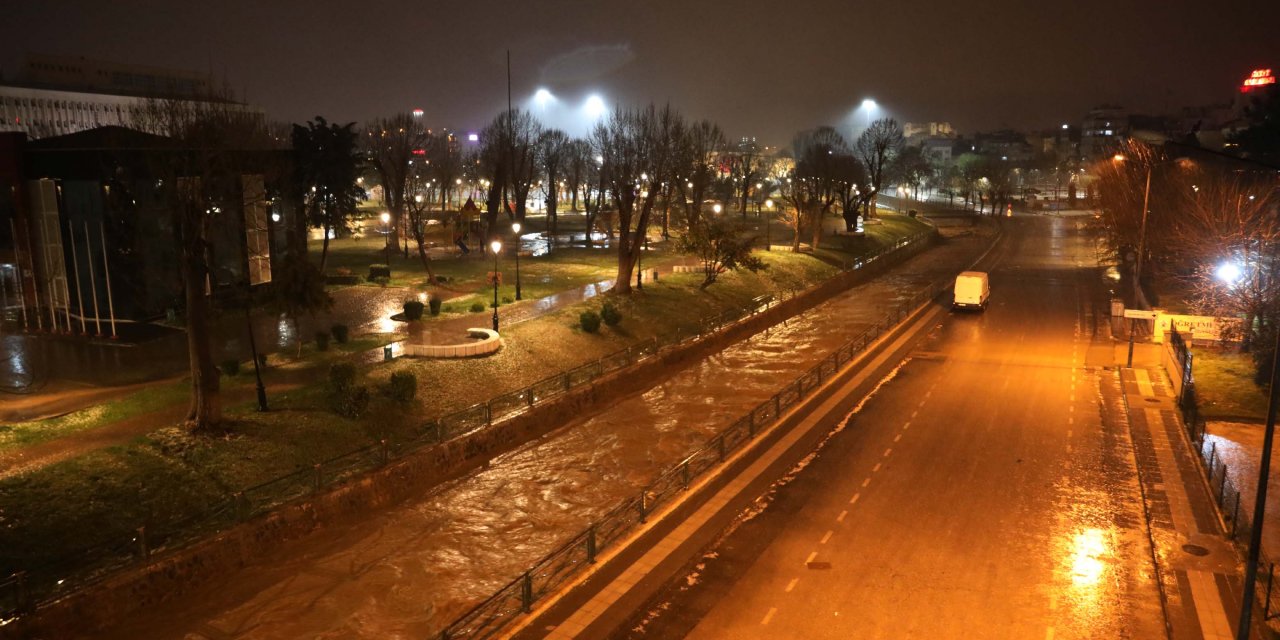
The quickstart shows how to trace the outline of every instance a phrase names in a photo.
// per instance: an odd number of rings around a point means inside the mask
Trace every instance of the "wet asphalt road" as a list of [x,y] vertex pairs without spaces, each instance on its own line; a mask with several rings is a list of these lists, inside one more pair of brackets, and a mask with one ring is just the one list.
[[638,612],[632,638],[1162,638],[1165,633],[1129,443],[1122,427],[1104,423],[1097,374],[1085,367],[1094,285],[1092,244],[1070,218],[1021,218],[1006,222],[1010,236],[992,261],[992,304],[984,314],[947,314],[919,344],[908,362],[792,482],[778,489],[768,510],[745,522],[650,608],[663,613],[641,624],[650,612]]

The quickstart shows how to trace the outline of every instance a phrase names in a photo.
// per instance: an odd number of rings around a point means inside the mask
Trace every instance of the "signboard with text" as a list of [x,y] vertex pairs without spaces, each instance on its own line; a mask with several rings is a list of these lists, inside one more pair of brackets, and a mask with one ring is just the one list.
[[1153,341],[1158,343],[1163,342],[1165,336],[1171,328],[1176,328],[1178,332],[1190,334],[1195,341],[1239,341],[1241,320],[1237,318],[1222,318],[1207,316],[1171,314],[1159,309],[1155,309],[1155,331],[1153,337]]

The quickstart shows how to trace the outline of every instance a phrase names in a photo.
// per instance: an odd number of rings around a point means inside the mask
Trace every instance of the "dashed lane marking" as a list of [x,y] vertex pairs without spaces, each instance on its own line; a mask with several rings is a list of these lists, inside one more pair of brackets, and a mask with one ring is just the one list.
[[884,453],[882,457],[889,457],[891,453],[892,449],[893,448],[887,448]]
[[828,530],[825,534],[820,541],[820,545],[821,544],[825,545],[833,535],[834,531]]
[[770,621],[778,609],[775,607],[771,607],[761,621],[760,625],[768,625]]
[[817,557],[818,553],[814,551],[810,553],[805,562],[806,565],[813,562],[816,557]]
[[874,467],[873,469],[873,473],[877,473],[881,468],[881,463],[877,463]]
[[864,480],[861,486],[865,489],[869,484],[871,480],[871,478],[869,477],[865,479]]
[[854,504],[858,501],[860,497],[860,493],[855,493],[851,498],[849,502],[850,505]]
[[794,588],[798,582],[798,578],[793,578],[787,585],[784,590],[785,592],[790,593]]
[[842,522],[847,515],[848,513],[847,511],[843,511],[837,516],[836,521],[838,522]]
[[900,441],[902,434],[900,433],[895,436],[894,441],[895,443]]

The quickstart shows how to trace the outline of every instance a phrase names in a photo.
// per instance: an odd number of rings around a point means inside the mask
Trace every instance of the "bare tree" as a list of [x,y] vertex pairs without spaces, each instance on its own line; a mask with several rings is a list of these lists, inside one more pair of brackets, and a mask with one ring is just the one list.
[[684,122],[681,116],[667,105],[661,109],[651,105],[641,109],[618,109],[605,121],[597,125],[592,137],[593,146],[602,159],[605,180],[616,207],[619,229],[618,246],[618,271],[614,291],[626,295],[631,292],[631,278],[643,244],[644,234],[650,220],[658,194],[645,188],[645,182],[657,183],[674,178],[677,143],[683,135]]
[[705,289],[716,281],[719,275],[731,270],[744,269],[754,272],[767,268],[767,264],[752,253],[752,248],[757,239],[743,234],[737,227],[723,218],[714,218],[705,220],[690,228],[680,241],[679,246],[682,251],[696,256],[702,264],[704,279],[699,288]]
[[867,217],[874,217],[876,213],[877,199],[881,189],[889,181],[893,160],[904,144],[902,128],[893,118],[875,120],[859,137],[856,143],[856,152],[859,159],[864,165],[870,185],[870,195],[867,204]]
[[743,138],[737,145],[737,150],[732,159],[731,170],[742,219],[746,218],[749,193],[764,168],[765,162],[761,155],[759,147],[754,139]]
[[409,114],[399,114],[391,117],[376,120],[367,126],[365,134],[365,148],[370,164],[377,174],[383,190],[384,200],[392,217],[387,243],[394,246],[399,244],[399,233],[405,222],[407,189],[414,162],[427,148],[429,134],[420,121]]
[[196,433],[217,430],[222,420],[220,382],[211,347],[211,304],[206,291],[219,284],[215,275],[214,228],[219,225],[238,224],[233,216],[243,216],[245,175],[253,165],[265,162],[272,144],[261,117],[232,103],[194,102],[175,100],[148,100],[133,113],[134,126],[140,130],[170,137],[172,148],[151,154],[148,170],[156,181],[155,197],[169,210],[178,252],[178,268],[183,288],[192,396],[185,424]]
[[707,120],[702,120],[688,125],[685,135],[681,138],[677,156],[677,174],[673,182],[680,197],[686,204],[686,224],[691,227],[698,224],[703,203],[711,189],[718,172],[718,160],[724,152],[726,145],[725,137],[719,126]]
[[537,157],[547,184],[546,195],[549,246],[554,246],[554,238],[558,231],[559,185],[571,161],[572,147],[571,140],[563,131],[556,129],[544,130],[539,138],[537,146]]
[[447,132],[431,133],[427,147],[427,156],[430,178],[436,188],[440,211],[446,211],[450,197],[456,186],[456,182],[464,173],[462,152],[455,135]]

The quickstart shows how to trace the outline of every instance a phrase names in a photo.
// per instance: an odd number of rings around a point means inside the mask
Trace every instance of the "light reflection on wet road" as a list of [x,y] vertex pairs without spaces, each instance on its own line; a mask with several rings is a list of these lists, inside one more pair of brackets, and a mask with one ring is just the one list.
[[[1157,638],[1165,635],[1127,431],[1104,420],[1098,373],[1083,366],[1090,335],[1082,329],[1092,295],[1092,245],[1066,219],[1015,218],[999,266],[991,271],[992,304],[983,315],[951,314],[917,347],[916,354],[809,467],[777,494],[776,503],[720,546],[721,556],[702,571],[700,591],[670,596],[671,608],[639,636],[649,639],[684,638]],[[808,562],[823,562],[827,571],[808,570]]]
[[298,543],[271,566],[247,569],[116,630],[109,637],[126,638],[144,628],[148,637],[289,638],[303,637],[350,638],[425,637],[483,598],[678,459],[880,317],[882,313],[935,279],[959,270],[980,244],[975,238],[957,239],[914,259],[890,275],[854,289],[823,306],[683,370],[648,391],[622,399],[609,408],[543,440],[499,458],[488,468],[455,482],[419,502],[398,507],[359,526],[320,533]]

